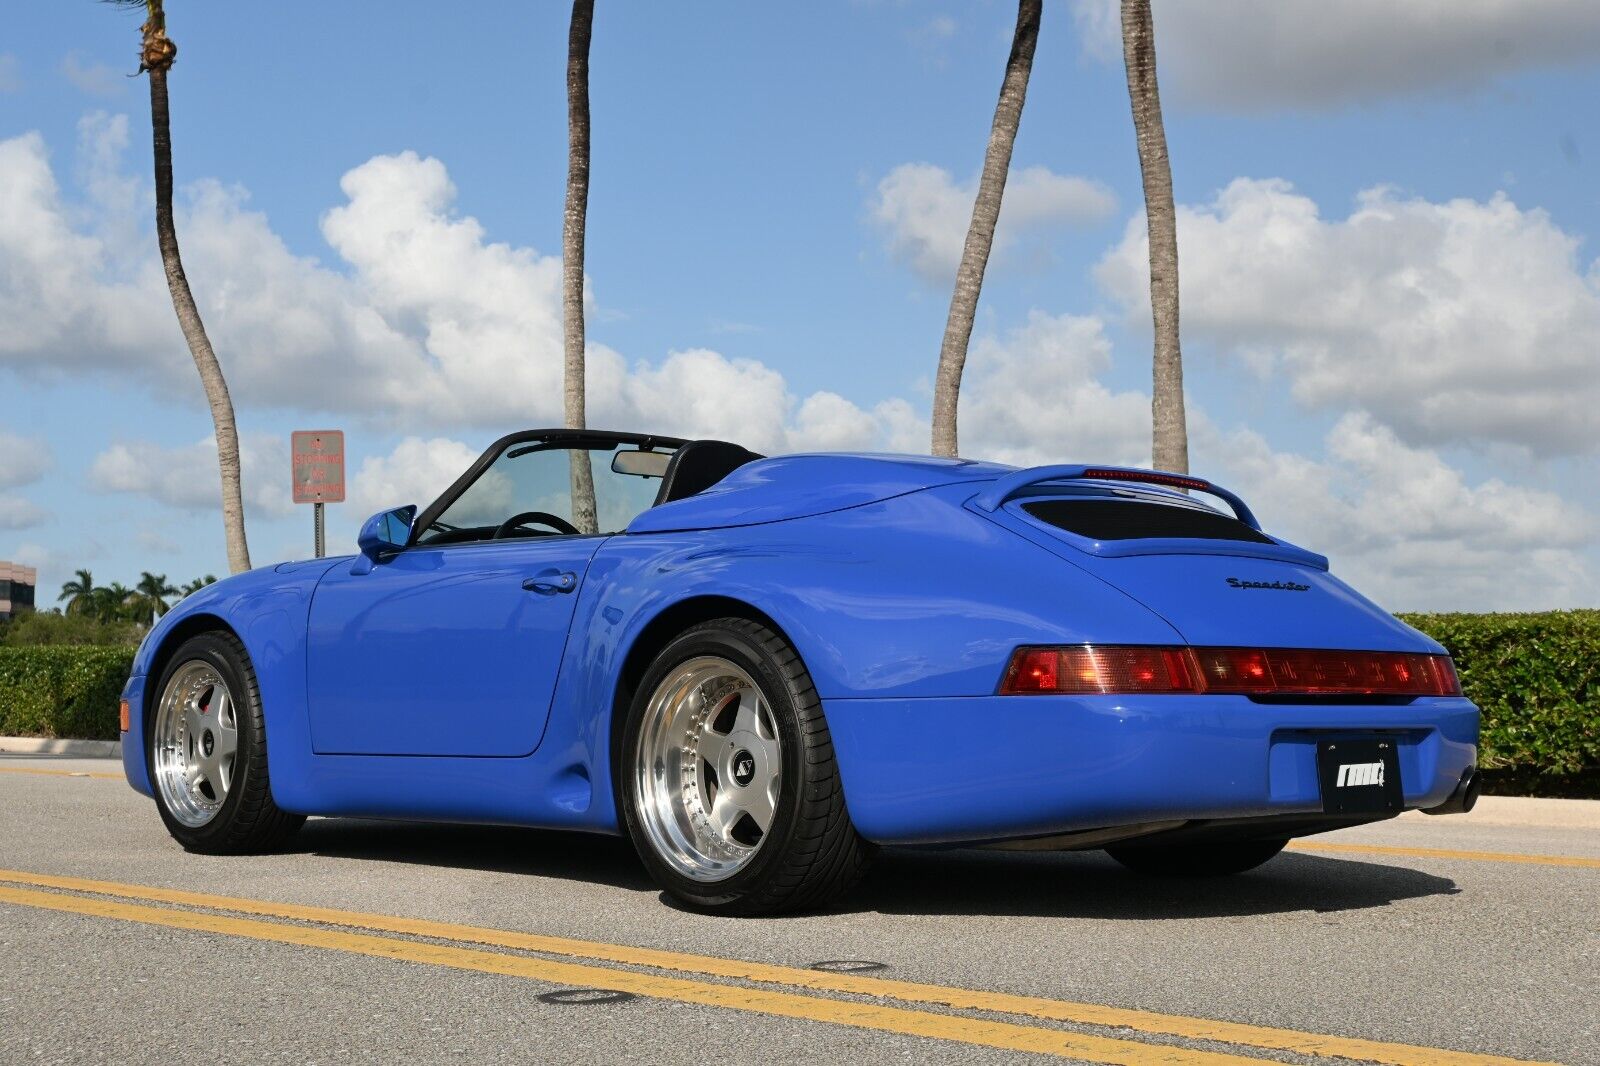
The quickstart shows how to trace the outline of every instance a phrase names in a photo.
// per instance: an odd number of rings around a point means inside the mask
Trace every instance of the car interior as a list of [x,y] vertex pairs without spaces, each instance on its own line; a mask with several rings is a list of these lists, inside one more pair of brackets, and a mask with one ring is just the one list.
[[642,511],[697,495],[716,485],[737,468],[765,457],[726,440],[688,440],[650,435],[581,430],[540,430],[514,434],[495,443],[443,494],[417,518],[411,544],[434,546],[518,538],[581,535],[573,504],[573,483],[585,460],[593,489],[598,533],[619,533]]

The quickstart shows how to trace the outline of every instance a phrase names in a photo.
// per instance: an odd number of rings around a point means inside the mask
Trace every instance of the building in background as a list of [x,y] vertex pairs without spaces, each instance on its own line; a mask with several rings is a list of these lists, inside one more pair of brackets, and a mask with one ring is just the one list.
[[35,569],[7,562],[0,561],[0,620],[9,620],[13,615],[22,611],[34,609],[37,574]]

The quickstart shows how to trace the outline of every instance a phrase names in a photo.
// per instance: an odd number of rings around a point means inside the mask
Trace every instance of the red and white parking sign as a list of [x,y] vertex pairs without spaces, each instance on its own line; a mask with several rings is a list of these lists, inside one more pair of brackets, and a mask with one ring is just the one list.
[[291,436],[293,503],[316,503],[343,502],[345,498],[344,435],[340,430],[294,431]]

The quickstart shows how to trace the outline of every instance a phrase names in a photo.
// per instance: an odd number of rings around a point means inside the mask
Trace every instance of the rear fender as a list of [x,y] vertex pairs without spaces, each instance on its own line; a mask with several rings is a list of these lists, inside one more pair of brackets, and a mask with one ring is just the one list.
[[591,783],[593,806],[582,819],[598,828],[615,828],[611,751],[614,712],[625,711],[624,679],[629,654],[654,621],[693,601],[745,605],[779,629],[803,659],[821,698],[830,701],[885,697],[954,697],[991,695],[1013,650],[1019,644],[1080,642],[1091,638],[1131,643],[1176,643],[1179,635],[1152,612],[1088,574],[961,508],[971,488],[955,484],[826,515],[726,530],[627,535],[611,539],[598,550],[582,591],[541,757]]

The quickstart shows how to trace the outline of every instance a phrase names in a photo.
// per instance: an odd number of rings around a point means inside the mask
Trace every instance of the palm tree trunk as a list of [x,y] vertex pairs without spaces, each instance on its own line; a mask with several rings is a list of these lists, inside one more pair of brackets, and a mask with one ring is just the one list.
[[159,66],[148,69],[151,99],[156,197],[156,224],[159,247],[176,315],[200,376],[211,411],[217,443],[222,491],[222,508],[229,564],[235,574],[250,569],[242,503],[240,454],[234,410],[224,376],[208,338],[187,281],[180,256],[172,208],[173,179],[169,107],[165,67]]
[[[574,0],[570,25],[567,82],[569,122],[569,160],[563,230],[564,413],[567,427],[584,428],[586,424],[585,334],[583,297],[586,223],[590,162],[590,125],[588,71],[594,0]],[[598,531],[594,482],[588,451],[576,448],[570,452],[574,525],[584,534]]]
[[960,387],[981,288],[992,245],[1035,52],[1043,0],[1020,0],[1016,27],[990,135],[973,210],[957,274],[940,353],[933,399],[931,448],[934,455],[954,457],[958,450],[957,419]]
[[1177,236],[1171,173],[1158,90],[1154,32],[1150,0],[1122,0],[1121,13],[1126,73],[1146,203],[1150,269],[1150,287],[1154,333],[1152,413],[1152,456],[1154,468],[1181,473],[1189,471],[1181,350],[1179,336],[1179,285]]

